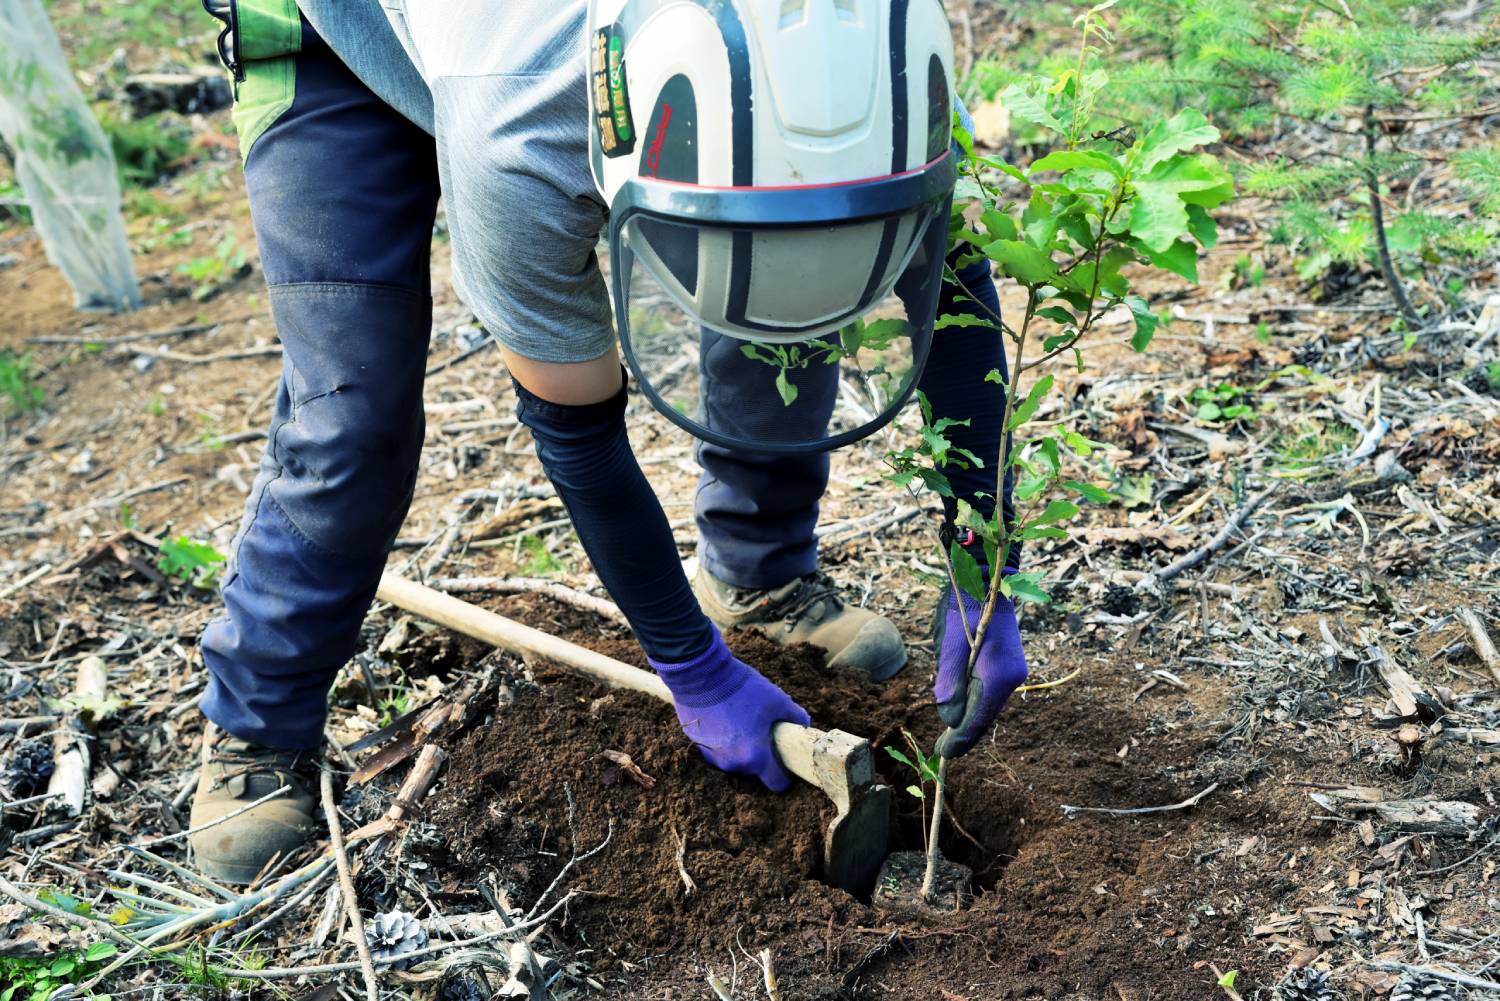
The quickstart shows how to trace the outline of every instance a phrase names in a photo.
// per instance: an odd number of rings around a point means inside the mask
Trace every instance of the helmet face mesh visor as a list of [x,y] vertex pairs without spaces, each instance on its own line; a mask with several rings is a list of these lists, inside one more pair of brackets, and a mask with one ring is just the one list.
[[759,227],[696,223],[637,212],[613,226],[611,268],[621,346],[643,392],[674,423],[712,444],[744,451],[786,455],[823,451],[863,438],[887,424],[911,397],[929,349],[946,245],[948,216],[945,200],[926,203],[892,216],[834,224]]

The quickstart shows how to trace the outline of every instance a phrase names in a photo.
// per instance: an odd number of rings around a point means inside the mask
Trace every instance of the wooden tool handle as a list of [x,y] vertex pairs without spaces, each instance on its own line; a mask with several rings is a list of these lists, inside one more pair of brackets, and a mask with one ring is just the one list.
[[[386,572],[382,577],[376,598],[513,653],[537,656],[615,687],[640,692],[672,705],[671,692],[658,676],[407,579]],[[846,740],[856,740],[838,731],[827,732],[784,722],[773,727],[773,741],[779,757],[789,772],[823,790],[833,798],[848,800],[848,785],[843,768],[818,767],[822,753],[847,754]]]

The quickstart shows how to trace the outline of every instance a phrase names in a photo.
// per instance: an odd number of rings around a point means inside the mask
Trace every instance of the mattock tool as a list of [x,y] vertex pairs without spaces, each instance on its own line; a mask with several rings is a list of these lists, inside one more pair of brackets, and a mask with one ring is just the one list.
[[[887,851],[892,790],[877,780],[869,741],[838,730],[823,730],[782,722],[775,725],[772,736],[779,758],[790,773],[821,790],[833,803],[837,812],[824,837],[824,873],[828,883],[860,896],[869,895]],[[377,595],[380,600],[511,652],[536,656],[618,688],[642,692],[671,705],[672,696],[660,677],[417,583],[388,573],[382,576]]]

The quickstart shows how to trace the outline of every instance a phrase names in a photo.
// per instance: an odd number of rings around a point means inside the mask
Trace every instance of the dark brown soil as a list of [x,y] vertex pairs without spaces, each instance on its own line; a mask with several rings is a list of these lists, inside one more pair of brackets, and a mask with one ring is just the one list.
[[[950,795],[954,813],[943,842],[945,855],[976,870],[974,905],[953,916],[920,915],[868,906],[819,882],[819,838],[830,811],[809,786],[775,797],[750,780],[722,775],[701,761],[680,733],[670,708],[631,694],[607,691],[540,665],[536,685],[516,683],[513,702],[457,744],[432,816],[447,832],[460,881],[494,870],[526,899],[545,888],[571,853],[593,847],[612,829],[609,846],[568,878],[580,892],[559,932],[573,948],[593,948],[591,973],[632,997],[704,997],[707,968],[725,975],[744,949],[772,948],[786,998],[959,997],[1203,998],[1213,996],[1208,961],[1240,963],[1248,919],[1210,906],[1194,860],[1198,827],[1252,831],[1253,818],[1212,808],[1135,818],[1064,819],[1060,805],[1168,804],[1185,799],[1203,748],[1159,733],[1144,739],[1145,715],[1123,710],[1138,679],[1101,657],[1077,682],[1014,704],[992,742],[950,767]],[[818,724],[869,736],[882,746],[899,742],[903,726],[929,744],[938,726],[927,700],[928,659],[918,652],[907,670],[883,688],[826,669],[811,647],[785,651],[754,634],[736,634],[730,644],[806,706]],[[499,609],[624,660],[642,662],[631,639],[556,608],[510,600]],[[895,848],[921,849],[918,801],[902,794]],[[657,784],[645,789],[600,755],[605,750],[625,751]],[[912,780],[882,754],[880,767],[899,790]],[[679,838],[686,838],[685,867],[698,889],[687,895],[677,861]],[[569,832],[569,793],[575,808],[576,842]]]

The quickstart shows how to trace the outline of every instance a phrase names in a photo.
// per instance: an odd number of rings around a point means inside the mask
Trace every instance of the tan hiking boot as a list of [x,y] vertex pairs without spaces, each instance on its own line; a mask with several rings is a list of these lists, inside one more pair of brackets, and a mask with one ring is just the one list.
[[190,813],[190,827],[197,828],[239,810],[285,785],[290,790],[189,837],[197,869],[211,878],[234,886],[251,882],[275,856],[292,851],[304,843],[317,827],[313,789],[317,780],[317,752],[287,751],[268,748],[230,736],[211,726],[205,737],[205,755]]
[[827,651],[829,666],[859,669],[878,682],[890,678],[906,664],[907,654],[899,632],[889,620],[869,610],[851,607],[843,603],[831,578],[817,572],[778,588],[763,590],[738,588],[719,580],[700,566],[692,584],[704,613],[722,629],[737,627],[756,629],[781,646],[806,641]]

